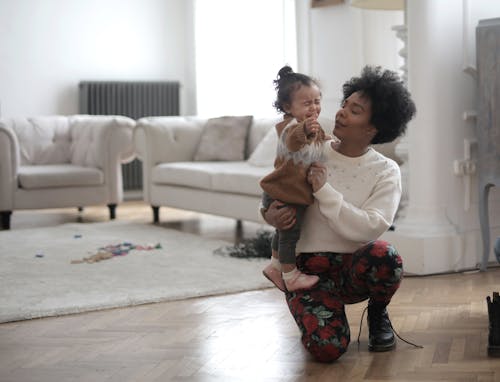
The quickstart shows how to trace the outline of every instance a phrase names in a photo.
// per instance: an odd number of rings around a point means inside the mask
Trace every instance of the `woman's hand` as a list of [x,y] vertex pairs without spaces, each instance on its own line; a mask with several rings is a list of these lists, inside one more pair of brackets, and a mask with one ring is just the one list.
[[307,180],[311,185],[314,192],[318,191],[325,184],[327,180],[327,170],[326,166],[322,163],[318,162],[315,162],[311,164],[307,173]]
[[269,224],[280,230],[286,230],[292,228],[296,221],[296,211],[293,207],[289,206],[282,202],[274,200],[270,205],[266,212],[263,215],[265,221]]

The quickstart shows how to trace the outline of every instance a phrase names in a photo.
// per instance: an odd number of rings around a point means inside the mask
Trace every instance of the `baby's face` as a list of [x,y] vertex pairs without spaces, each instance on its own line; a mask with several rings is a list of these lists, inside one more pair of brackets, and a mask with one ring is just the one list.
[[290,114],[300,122],[301,122],[310,117],[317,118],[321,111],[321,92],[317,85],[305,86],[303,85],[292,94],[292,99],[291,104],[286,106],[285,111]]

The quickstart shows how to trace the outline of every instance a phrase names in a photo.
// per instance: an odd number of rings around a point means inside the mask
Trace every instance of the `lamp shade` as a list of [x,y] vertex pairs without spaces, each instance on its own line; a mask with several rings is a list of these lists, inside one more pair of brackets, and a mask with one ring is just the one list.
[[405,10],[405,0],[351,0],[350,4],[351,6],[365,9],[384,10]]

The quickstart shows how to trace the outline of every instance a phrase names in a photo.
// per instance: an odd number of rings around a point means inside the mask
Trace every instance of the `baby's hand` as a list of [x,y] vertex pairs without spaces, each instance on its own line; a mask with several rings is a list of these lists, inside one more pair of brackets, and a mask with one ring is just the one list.
[[316,118],[312,117],[308,118],[304,121],[304,128],[306,136],[310,137],[314,137],[319,131],[321,127]]

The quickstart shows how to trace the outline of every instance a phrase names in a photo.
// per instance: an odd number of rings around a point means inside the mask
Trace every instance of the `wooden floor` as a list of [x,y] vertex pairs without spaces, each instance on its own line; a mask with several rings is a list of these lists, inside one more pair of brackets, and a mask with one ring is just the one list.
[[[288,311],[282,294],[274,289],[165,303],[4,324],[0,324],[0,382],[47,381],[231,381],[455,381],[500,381],[500,358],[488,358],[487,353],[488,318],[485,297],[500,289],[500,269],[496,268],[483,273],[470,273],[420,277],[406,277],[388,309],[394,328],[406,339],[424,346],[421,350],[398,340],[397,350],[386,353],[370,353],[367,349],[367,327],[365,318],[359,346],[356,341],[364,303],[348,306],[347,312],[351,328],[351,344],[347,353],[338,361],[332,364],[315,363],[302,348],[298,331]],[[211,237],[234,239],[236,235],[234,221],[162,208],[162,225]],[[18,229],[76,221],[76,211],[69,209],[25,212],[16,212],[13,216],[13,229]],[[128,202],[118,208],[118,219],[150,222],[151,209],[139,202]],[[97,207],[85,210],[78,220],[86,222],[107,220],[106,208]],[[251,235],[259,226],[244,224],[244,235]]]

